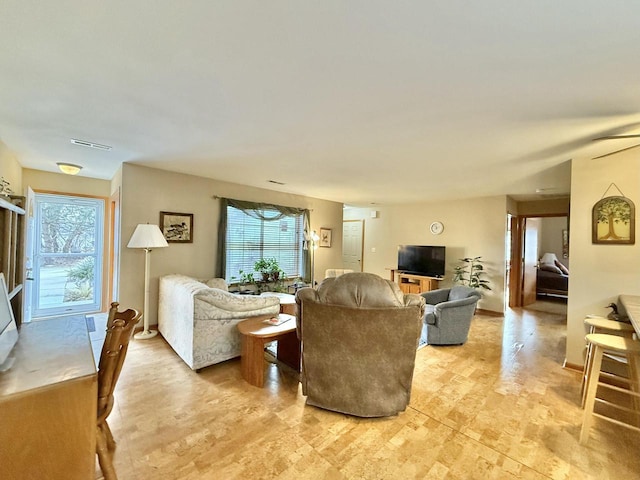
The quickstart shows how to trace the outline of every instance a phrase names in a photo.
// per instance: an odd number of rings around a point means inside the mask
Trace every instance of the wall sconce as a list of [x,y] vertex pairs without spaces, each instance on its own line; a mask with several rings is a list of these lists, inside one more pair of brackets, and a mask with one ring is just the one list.
[[67,163],[59,162],[58,161],[57,165],[62,172],[63,173],[70,175],[75,175],[79,173],[82,168],[82,166]]

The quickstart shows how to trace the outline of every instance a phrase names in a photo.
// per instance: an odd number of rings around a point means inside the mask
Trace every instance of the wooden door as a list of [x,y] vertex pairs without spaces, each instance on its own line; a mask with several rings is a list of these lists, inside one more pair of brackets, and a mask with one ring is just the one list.
[[538,250],[538,246],[540,227],[541,222],[539,218],[526,218],[524,225],[523,265],[522,288],[522,306],[528,305],[536,301],[537,274]]

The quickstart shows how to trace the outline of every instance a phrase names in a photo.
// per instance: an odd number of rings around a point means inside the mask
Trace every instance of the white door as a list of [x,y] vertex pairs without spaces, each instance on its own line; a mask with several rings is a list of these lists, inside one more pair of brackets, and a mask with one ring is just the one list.
[[24,276],[25,280],[24,285],[23,310],[22,322],[26,323],[31,321],[32,300],[33,272],[34,245],[35,225],[35,194],[31,188],[27,186],[26,205],[26,226],[25,249],[25,269]]
[[31,316],[35,318],[64,314],[72,314],[99,311],[101,307],[102,295],[103,223],[105,205],[102,199],[48,194],[35,194],[35,233],[34,240],[32,309]]
[[356,272],[362,272],[363,236],[363,220],[355,220],[353,221],[343,221],[343,250],[342,254],[343,260],[343,269],[350,269]]

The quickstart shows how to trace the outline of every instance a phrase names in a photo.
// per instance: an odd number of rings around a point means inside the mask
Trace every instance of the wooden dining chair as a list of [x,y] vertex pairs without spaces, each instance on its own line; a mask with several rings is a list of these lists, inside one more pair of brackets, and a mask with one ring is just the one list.
[[118,311],[118,303],[113,301],[108,315],[107,328],[98,366],[98,387],[96,451],[101,469],[106,480],[118,480],[113,466],[112,457],[115,447],[115,441],[106,420],[112,410],[114,401],[113,393],[125,359],[130,339],[134,328],[142,315],[138,310],[128,309],[122,312]]

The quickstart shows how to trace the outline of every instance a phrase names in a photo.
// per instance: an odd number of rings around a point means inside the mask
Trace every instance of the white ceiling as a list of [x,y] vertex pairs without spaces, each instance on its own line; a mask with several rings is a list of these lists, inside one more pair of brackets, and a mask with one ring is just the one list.
[[[173,1],[1,0],[0,17],[0,139],[26,168],[56,171],[55,161],[83,164],[81,175],[110,180],[122,161],[352,204],[392,203],[504,194],[530,199],[540,187],[558,195],[569,191],[569,160],[615,162],[615,156],[596,161],[590,157],[639,143],[633,140],[590,141],[603,134],[640,132],[640,2],[591,0],[533,1],[486,0],[482,2],[408,0],[240,1]],[[114,146],[108,153],[70,144],[71,137]]]

